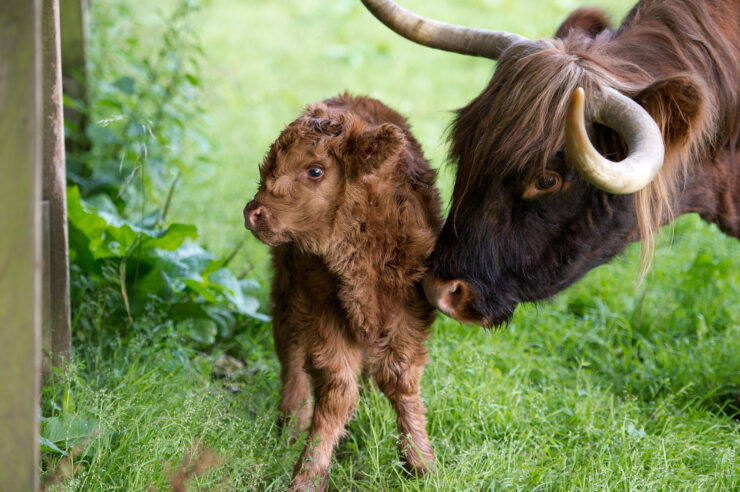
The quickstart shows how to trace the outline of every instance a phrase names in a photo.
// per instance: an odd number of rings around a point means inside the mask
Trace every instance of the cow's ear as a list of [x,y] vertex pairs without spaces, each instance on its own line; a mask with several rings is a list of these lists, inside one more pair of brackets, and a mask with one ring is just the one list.
[[402,131],[398,126],[388,123],[387,123],[367,129],[350,139],[347,146],[347,151],[354,164],[357,166],[357,170],[362,173],[366,173],[371,172],[378,167],[384,162],[399,154],[403,146],[405,137]]
[[602,9],[585,7],[575,10],[560,26],[555,34],[555,38],[564,39],[573,31],[579,31],[584,33],[589,37],[593,38],[605,30],[611,30],[611,25],[608,15]]
[[659,80],[645,88],[636,98],[637,102],[643,106],[653,118],[660,128],[667,146],[676,146],[683,147],[690,145],[703,136],[706,125],[710,124],[712,118],[701,85],[692,76],[678,75]]

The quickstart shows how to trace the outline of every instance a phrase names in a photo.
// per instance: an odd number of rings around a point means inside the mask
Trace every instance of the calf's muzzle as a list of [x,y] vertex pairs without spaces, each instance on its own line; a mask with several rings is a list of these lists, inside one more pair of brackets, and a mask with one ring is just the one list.
[[256,202],[256,200],[251,200],[245,207],[243,211],[244,219],[244,223],[247,230],[254,231],[258,228],[259,222],[265,220],[267,215],[263,206]]

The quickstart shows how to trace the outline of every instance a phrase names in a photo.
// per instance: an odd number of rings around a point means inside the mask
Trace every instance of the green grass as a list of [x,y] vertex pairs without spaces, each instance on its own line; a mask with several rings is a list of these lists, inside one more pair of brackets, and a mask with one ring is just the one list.
[[[493,333],[440,318],[430,341],[430,360],[422,384],[428,411],[428,431],[438,459],[436,472],[421,480],[406,480],[396,454],[395,418],[387,401],[375,390],[365,394],[333,461],[329,490],[740,490],[740,431],[736,418],[740,401],[740,243],[690,215],[677,221],[671,245],[664,239],[647,280],[637,287],[639,252],[636,246],[608,265],[599,268],[550,302],[520,307],[509,325]],[[171,219],[196,223],[209,246],[223,254],[246,241],[234,264],[265,284],[269,278],[266,249],[243,230],[241,208],[254,193],[259,159],[285,123],[291,121],[305,104],[347,90],[377,97],[411,117],[412,125],[435,167],[443,167],[439,184],[448,198],[453,170],[443,168],[446,145],[443,136],[453,111],[479,93],[492,73],[492,62],[422,49],[394,35],[367,14],[357,0],[254,2],[211,0],[203,9],[198,25],[207,59],[204,70],[210,139],[214,147],[211,170],[192,170],[177,195]],[[168,472],[197,442],[219,455],[220,464],[192,482],[192,490],[283,490],[302,446],[278,437],[274,425],[279,387],[277,363],[268,326],[255,324],[238,334],[227,348],[247,364],[226,382],[211,375],[221,353],[201,354],[183,342],[183,335],[154,313],[135,338],[77,344],[75,365],[67,378],[45,388],[43,415],[92,421],[97,430],[80,446],[76,472],[60,488],[67,490],[165,490]],[[532,37],[549,35],[578,1],[403,1],[404,5],[427,15],[459,23],[512,30]],[[616,0],[594,2],[621,16],[627,9]],[[56,466],[59,458],[47,452],[47,470]],[[225,384],[238,387],[238,392],[226,391]]]

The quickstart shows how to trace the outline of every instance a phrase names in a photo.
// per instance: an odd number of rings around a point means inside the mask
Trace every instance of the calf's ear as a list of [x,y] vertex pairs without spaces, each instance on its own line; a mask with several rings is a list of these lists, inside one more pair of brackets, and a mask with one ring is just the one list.
[[636,101],[644,107],[656,122],[661,130],[666,146],[687,147],[703,137],[705,130],[710,123],[712,117],[702,90],[702,85],[696,81],[693,77],[685,75],[676,75],[659,80],[648,86],[636,97]]
[[360,173],[366,173],[371,172],[392,157],[400,153],[403,147],[405,138],[401,129],[395,125],[388,123],[372,127],[355,136],[348,141],[347,146],[347,152]]

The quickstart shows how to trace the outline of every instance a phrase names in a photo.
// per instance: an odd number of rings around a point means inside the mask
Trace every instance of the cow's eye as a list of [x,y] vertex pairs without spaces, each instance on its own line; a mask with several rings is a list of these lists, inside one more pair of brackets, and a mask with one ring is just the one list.
[[545,172],[537,179],[536,184],[537,189],[541,191],[548,191],[557,186],[560,182],[560,176],[553,172]]
[[324,174],[324,170],[318,167],[313,167],[308,169],[307,174],[308,177],[313,180],[318,180],[322,178]]
[[523,194],[523,198],[528,200],[533,199],[558,191],[562,185],[562,178],[557,172],[548,170],[542,172],[533,179],[527,187]]

